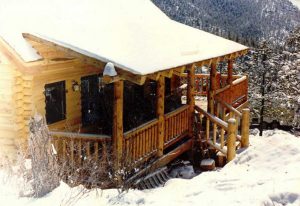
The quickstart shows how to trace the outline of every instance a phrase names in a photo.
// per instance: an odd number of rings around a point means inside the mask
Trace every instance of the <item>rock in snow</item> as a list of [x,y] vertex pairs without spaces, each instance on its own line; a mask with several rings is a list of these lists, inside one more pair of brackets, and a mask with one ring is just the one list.
[[[251,136],[251,145],[248,149],[239,152],[236,158],[222,169],[216,171],[203,173],[189,180],[179,179],[172,179],[168,181],[164,187],[144,191],[132,190],[120,194],[115,189],[99,191],[93,190],[83,196],[74,204],[78,206],[85,205],[155,205],[159,206],[164,205],[228,205],[232,206],[249,205],[287,205],[300,206],[300,139],[286,132],[278,130],[265,132],[263,137],[255,136]],[[16,177],[11,177],[2,170],[0,173],[0,199],[1,205],[52,205],[60,205],[67,202],[68,198],[74,198],[78,192],[82,191],[82,187],[71,188],[63,183],[51,193],[44,197],[39,199],[29,198],[19,198],[16,191],[19,186],[15,184]]]

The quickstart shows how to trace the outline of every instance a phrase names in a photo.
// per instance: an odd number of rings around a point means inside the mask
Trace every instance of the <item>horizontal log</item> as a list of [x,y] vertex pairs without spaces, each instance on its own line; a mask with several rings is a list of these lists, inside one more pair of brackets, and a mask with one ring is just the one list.
[[13,112],[12,108],[1,108],[0,106],[0,112],[1,116],[3,114],[5,115],[10,114],[8,115],[14,114],[14,110]]
[[131,135],[141,131],[147,129],[152,126],[156,124],[158,124],[158,119],[153,119],[155,120],[152,120],[139,126],[128,131],[124,133],[124,137],[125,139],[130,137]]
[[233,86],[237,85],[241,83],[246,80],[247,80],[247,76],[241,76],[241,77],[233,81],[232,85],[228,85],[220,89],[216,90],[216,94],[217,94],[221,93],[230,88]]
[[1,89],[0,87],[0,95],[7,96],[7,97],[11,97],[13,94],[12,87],[11,87],[8,86],[7,88],[7,84],[5,87],[1,87],[1,86],[0,84]]
[[166,120],[167,119],[180,113],[183,111],[188,109],[189,105],[186,105],[182,106],[179,108],[173,111],[166,114],[165,115]]
[[[210,74],[195,74],[195,78],[210,78]],[[242,75],[233,75],[233,79],[237,79],[243,77]],[[227,78],[228,76],[229,75],[223,74],[221,74],[221,78]],[[184,77],[187,77],[187,73],[184,73],[180,76]],[[216,73],[219,74],[221,73]]]
[[231,85],[228,85],[220,89],[216,90],[215,95],[216,93],[216,95],[225,91],[226,90],[230,89],[231,87]]
[[230,105],[225,102],[219,100],[217,96],[215,99],[215,100],[222,105],[232,112],[236,114],[237,116],[241,117],[242,116],[241,111],[240,113],[237,109]]
[[221,146],[217,144],[215,144],[210,140],[209,139],[207,143],[214,148],[222,153],[222,154],[227,155],[227,149],[219,147]]
[[13,118],[3,118],[1,115],[0,120],[0,124],[5,124],[10,125],[14,124]]
[[242,76],[242,77],[237,79],[232,82],[232,85],[236,85],[239,84],[244,81],[247,80],[247,76]]
[[186,131],[185,131],[179,135],[173,138],[167,142],[164,142],[164,149],[165,149],[175,144],[179,141],[181,140],[188,135],[188,129],[187,127]]
[[57,137],[65,138],[76,139],[95,141],[100,141],[111,140],[111,137],[107,135],[97,134],[78,133],[67,132],[49,131],[50,135]]
[[240,111],[245,108],[249,106],[249,102],[247,101],[237,107],[236,109],[239,111]]
[[0,127],[1,132],[0,133],[0,138],[9,139],[15,139],[16,137],[16,133],[14,129],[8,129],[4,130],[3,127]]

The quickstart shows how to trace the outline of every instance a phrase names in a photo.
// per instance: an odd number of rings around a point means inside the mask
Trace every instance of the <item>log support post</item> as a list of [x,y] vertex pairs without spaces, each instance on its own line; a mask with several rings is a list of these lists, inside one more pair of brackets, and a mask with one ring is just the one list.
[[250,117],[250,110],[248,109],[243,109],[242,112],[242,117],[241,134],[241,147],[244,148],[249,146],[249,129],[250,123],[249,125]]
[[157,83],[157,105],[156,112],[158,120],[158,143],[157,148],[158,146],[157,155],[159,157],[163,156],[164,142],[164,133],[165,127],[164,122],[164,108],[165,90],[165,77],[161,75],[158,80]]
[[124,84],[123,80],[119,80],[119,81],[114,82],[114,95],[113,116],[113,139],[112,137],[113,142],[114,162],[114,169],[116,177],[120,180],[120,177],[118,173],[122,166],[122,162],[123,150],[122,152],[123,144],[123,100]]
[[208,97],[208,110],[206,110],[212,114],[214,114],[214,101],[216,89],[217,83],[217,67],[216,63],[212,63],[211,65],[210,76],[210,87]]
[[187,67],[187,103],[189,106],[189,117],[188,115],[189,121],[188,119],[189,125],[189,136],[192,137],[193,135],[193,127],[194,119],[195,101],[195,66],[196,65],[192,64],[188,66]]
[[228,121],[228,130],[227,147],[227,160],[228,162],[234,159],[234,158],[236,154],[236,144],[235,146],[236,140],[236,132],[237,128],[236,121],[234,118],[230,118]]
[[172,94],[175,90],[176,92],[176,90],[180,85],[180,80],[179,76],[175,75],[174,74],[171,78],[171,92]]
[[232,84],[233,80],[233,60],[231,59],[229,60],[228,61],[228,71],[227,84],[230,85]]

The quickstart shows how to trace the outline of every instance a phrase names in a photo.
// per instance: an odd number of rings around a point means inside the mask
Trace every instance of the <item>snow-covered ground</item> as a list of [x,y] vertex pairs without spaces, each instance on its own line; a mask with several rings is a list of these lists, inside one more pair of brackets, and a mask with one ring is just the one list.
[[[216,205],[239,205],[268,205],[272,206],[281,205],[287,205],[300,206],[300,139],[288,133],[277,130],[275,131],[267,131],[263,137],[255,136],[251,136],[251,146],[238,154],[235,160],[226,165],[223,169],[216,171],[203,173],[189,180],[179,179],[172,179],[166,183],[165,187],[144,191],[132,190],[120,194],[115,189],[100,191],[91,191],[74,204],[78,205],[159,205],[207,205],[211,206]],[[82,191],[82,187],[78,187],[71,189],[66,185],[62,183],[59,187],[45,197],[37,199],[31,198],[17,198],[17,190],[21,185],[15,182],[16,178],[7,176],[7,172],[1,171],[0,178],[0,205],[4,206],[21,205],[49,205],[53,206],[58,205],[67,205],[69,199],[78,200],[78,191]]]

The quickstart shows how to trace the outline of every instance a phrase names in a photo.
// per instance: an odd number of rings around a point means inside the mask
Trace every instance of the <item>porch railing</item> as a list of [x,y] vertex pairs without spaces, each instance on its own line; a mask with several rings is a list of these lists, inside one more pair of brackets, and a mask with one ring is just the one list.
[[[236,121],[236,128],[237,126],[236,135],[236,140],[240,142],[242,147],[247,146],[248,146],[249,142],[248,143],[249,129],[249,117],[250,113],[249,109],[244,109],[244,108],[240,111],[232,106],[218,99],[215,99],[216,109],[216,117],[217,117],[226,122],[231,118],[234,118]],[[221,135],[223,131],[221,131]]]
[[155,119],[142,125],[129,131],[124,134],[123,152],[126,157],[126,163],[131,164],[144,161],[152,156],[156,154],[157,150],[158,142],[158,121],[159,120]]
[[206,96],[209,90],[210,75],[208,74],[195,74],[195,87],[196,95],[202,96]]
[[[196,95],[201,96],[207,96],[209,90],[210,78],[210,74],[195,74],[195,89]],[[217,83],[217,89],[219,89],[224,87],[227,85],[227,81],[228,75],[217,73],[216,81]],[[233,80],[235,80],[242,77],[241,75],[233,75]],[[187,77],[187,74],[183,74],[183,77]]]
[[247,101],[248,87],[248,77],[246,76],[242,76],[242,77],[237,79],[233,81],[231,85],[228,85],[216,91],[216,98],[217,98],[222,101],[228,103],[226,104],[232,105],[235,107],[236,107],[243,103]]
[[[206,144],[214,148],[218,151],[222,153],[226,156],[228,161],[230,161],[234,158],[236,154],[237,140],[237,122],[235,118],[230,118],[229,120],[225,121],[224,121],[218,117],[207,112],[197,106],[195,106],[195,110],[198,112],[195,114],[199,116],[200,123],[202,125],[206,120],[205,125],[206,123],[205,140]],[[242,144],[242,146],[247,146]]]
[[62,132],[50,131],[55,149],[58,155],[59,161],[64,164],[74,167],[82,167],[85,161],[93,159],[93,161],[102,162],[106,162],[109,152],[108,152],[111,142],[111,137],[106,135],[86,134],[82,133]]
[[188,111],[189,107],[188,105],[184,105],[178,109],[169,113],[165,115],[165,130],[164,135],[165,133],[164,139],[164,143],[165,147],[166,147],[171,144],[175,141],[177,141],[180,136],[184,136],[184,134],[187,134],[188,130]]

